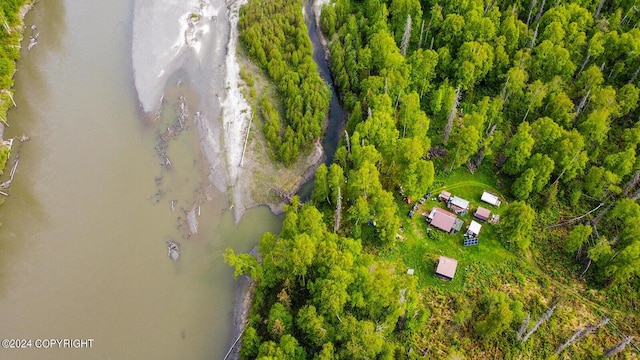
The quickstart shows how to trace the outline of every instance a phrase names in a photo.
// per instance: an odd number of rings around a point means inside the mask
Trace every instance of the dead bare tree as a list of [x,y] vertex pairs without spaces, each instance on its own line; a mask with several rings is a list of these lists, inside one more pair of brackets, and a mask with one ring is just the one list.
[[532,0],[530,8],[526,23],[527,27],[530,25],[530,22],[534,7],[537,5],[537,0]]
[[484,8],[483,14],[485,17],[487,13],[491,10],[492,10],[495,5],[496,5],[494,1],[491,1],[487,3]]
[[570,165],[572,165],[575,160],[577,159],[581,152],[582,151],[578,151],[574,156],[570,162],[564,168],[560,175],[558,175],[558,176],[552,185],[555,185],[564,174],[566,172]]
[[485,153],[485,147],[486,146],[482,145],[476,154],[468,159],[466,165],[470,172],[473,174],[476,172],[479,167],[485,156],[484,151]]
[[600,212],[591,222],[591,226],[595,229],[596,226],[599,222],[606,214],[613,205],[614,204],[610,204]]
[[[428,38],[429,33],[431,25],[431,21],[430,21],[427,26],[426,32],[425,32],[424,36],[424,40],[427,40]],[[434,37],[432,37],[431,45],[430,49],[432,49],[433,41]],[[421,47],[422,47],[421,43],[420,46]]]
[[546,0],[543,0],[541,5],[536,16],[534,20],[534,22],[538,22],[542,15],[544,11],[545,3]]
[[630,9],[626,12],[624,17],[621,20],[619,24],[622,26],[626,25],[629,21],[630,19],[629,14],[632,10],[634,13],[634,14],[638,12],[638,9],[634,3]]
[[14,107],[17,107],[17,105],[14,99],[11,91],[7,89],[3,89],[0,93],[5,93],[10,99],[11,100]]
[[518,340],[522,340],[523,335],[528,327],[529,325],[530,320],[530,316],[528,313],[522,324],[516,335]]
[[403,56],[407,56],[406,55],[409,45],[411,33],[412,28],[411,27],[412,22],[410,13],[408,14],[402,39],[401,44],[401,52]]
[[510,78],[511,77],[507,77],[507,78],[503,86],[503,88],[501,92],[501,96],[505,104],[506,104],[508,96],[507,92],[507,88]]
[[424,27],[424,20],[422,20],[420,33],[419,37],[418,48],[421,48],[422,44],[423,35]]
[[640,72],[640,64],[633,74],[628,83],[631,84],[635,82]]
[[350,153],[351,153],[351,151],[350,140],[349,135],[346,129],[344,130],[346,143],[347,148],[347,152]]
[[627,336],[627,337],[612,347],[611,347],[604,352],[603,355],[605,358],[609,358],[614,356],[623,350],[626,346],[628,344],[632,341],[634,337],[632,336]]
[[11,185],[14,178],[15,173],[19,163],[19,159],[17,156],[16,159],[12,168],[10,172],[9,179],[6,181],[2,183],[0,183],[0,188],[3,189],[8,190]]
[[583,62],[578,72],[575,77],[577,79],[581,74],[588,62],[592,54],[588,53]]
[[533,49],[538,33],[539,23],[538,23],[534,31],[534,33],[531,40],[530,45],[530,49]]
[[557,305],[553,305],[534,325],[527,333],[522,339],[521,342],[524,343],[538,328],[544,321],[548,320],[554,311]]
[[573,334],[571,338],[570,338],[564,343],[559,346],[556,350],[555,354],[557,355],[574,342],[579,340],[589,334],[597,330],[601,327],[605,325],[609,322],[609,318],[605,316],[597,324],[586,327],[587,328],[580,329]]
[[580,216],[570,219],[564,222],[551,225],[550,225],[544,228],[547,229],[567,225],[577,221],[587,216],[596,211],[600,208],[605,205],[604,203],[600,203],[597,207]]
[[590,257],[589,260],[585,269],[580,275],[578,278],[580,280],[581,280],[585,277],[584,276],[590,267],[591,263],[592,265],[592,260]]
[[458,113],[457,108],[459,103],[461,92],[460,85],[456,90],[453,103],[450,111],[448,117],[447,122],[444,133],[443,140],[443,144],[447,144],[453,125],[453,122]]
[[341,193],[341,189],[342,188],[338,187],[338,191],[336,203],[336,211],[334,219],[334,233],[337,233],[340,227],[341,219],[341,204],[342,198]]
[[633,177],[626,183],[622,194],[626,197],[630,192],[632,190],[637,186],[640,181],[640,169],[638,170],[637,170]]
[[3,12],[2,15],[1,13],[2,17],[3,25],[7,32],[7,33],[11,34],[11,29],[6,20],[6,19]]
[[575,114],[572,120],[572,122],[574,122],[580,114],[584,108],[586,104],[591,91],[591,89],[590,88],[582,99],[575,111]]
[[253,117],[253,112],[248,125],[246,136],[244,143],[243,148],[241,159],[239,165],[239,167],[243,167],[243,162],[247,145],[250,132],[251,128],[252,121]]
[[606,0],[600,0],[600,1],[593,16],[593,19],[596,19],[599,15],[605,1]]

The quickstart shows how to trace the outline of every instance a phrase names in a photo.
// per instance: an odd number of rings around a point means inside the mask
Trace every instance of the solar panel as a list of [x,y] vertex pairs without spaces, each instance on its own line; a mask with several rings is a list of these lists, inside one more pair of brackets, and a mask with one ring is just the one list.
[[470,238],[468,239],[464,239],[464,246],[477,245],[478,245],[478,238]]

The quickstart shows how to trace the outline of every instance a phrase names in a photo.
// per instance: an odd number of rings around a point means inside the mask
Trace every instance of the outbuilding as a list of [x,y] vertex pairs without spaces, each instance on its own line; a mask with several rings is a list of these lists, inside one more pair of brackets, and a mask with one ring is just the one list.
[[500,206],[501,202],[499,199],[499,197],[495,195],[485,191],[483,193],[481,197],[481,201],[483,201],[492,205],[496,206]]
[[440,256],[437,266],[436,271],[436,275],[442,278],[447,280],[451,280],[454,278],[457,266],[457,260],[444,256]]
[[448,199],[448,207],[457,213],[463,213],[469,210],[469,201],[466,200],[456,196],[454,196]]
[[481,221],[486,221],[490,218],[491,212],[491,211],[487,209],[482,207],[478,207],[474,215],[475,218]]
[[477,222],[473,220],[472,220],[467,230],[466,235],[474,238],[478,236],[482,226]]
[[439,194],[438,199],[441,201],[447,202],[451,196],[451,193],[446,191],[443,191]]

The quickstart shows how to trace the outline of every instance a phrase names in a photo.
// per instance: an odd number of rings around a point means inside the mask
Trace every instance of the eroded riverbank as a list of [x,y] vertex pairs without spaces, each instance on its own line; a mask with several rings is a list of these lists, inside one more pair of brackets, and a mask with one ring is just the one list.
[[[345,114],[333,89],[333,82],[328,63],[330,56],[327,42],[320,29],[320,15],[323,5],[329,2],[326,0],[310,0],[301,9],[304,14],[309,36],[312,42],[314,58],[317,64],[321,77],[330,85],[332,90],[330,106],[325,125],[325,135],[321,146],[319,142],[315,144],[316,157],[312,156],[305,161],[312,161],[294,188],[293,193],[297,193],[303,186],[311,188],[315,169],[323,160],[328,164],[332,162],[345,122]],[[240,358],[241,339],[247,323],[249,311],[253,300],[255,284],[249,276],[243,275],[236,282],[236,296],[234,312],[234,322],[233,341],[227,360],[236,360]],[[257,255],[257,246],[250,251],[252,255]],[[252,65],[244,59],[244,66],[248,67]],[[252,68],[253,73],[257,73],[258,69]],[[282,211],[280,207],[271,211]],[[254,153],[259,159],[260,153]]]

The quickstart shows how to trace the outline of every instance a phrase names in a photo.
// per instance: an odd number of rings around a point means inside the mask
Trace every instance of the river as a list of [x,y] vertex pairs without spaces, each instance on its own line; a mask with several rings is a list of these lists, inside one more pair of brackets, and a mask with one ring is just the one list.
[[[333,163],[335,154],[344,129],[346,118],[345,113],[338,99],[335,89],[328,62],[325,56],[325,49],[320,38],[321,32],[317,25],[322,6],[327,0],[307,0],[304,7],[305,22],[307,26],[307,31],[313,47],[313,58],[317,65],[319,73],[322,79],[330,86],[331,94],[327,125],[324,133],[324,137],[322,145],[325,155],[325,165],[328,167]],[[309,199],[313,190],[314,182],[313,178],[304,184],[297,193],[301,198],[305,200]]]
[[[236,225],[225,196],[208,184],[208,166],[202,155],[192,117],[187,117],[183,131],[168,140],[166,154],[171,160],[171,168],[164,167],[156,149],[160,136],[174,120],[177,111],[169,104],[160,118],[146,116],[140,108],[133,82],[131,58],[131,30],[133,6],[129,0],[50,0],[38,2],[24,22],[38,25],[39,43],[29,52],[23,50],[16,77],[16,107],[9,112],[10,125],[4,138],[27,134],[32,140],[19,145],[20,161],[8,200],[0,209],[0,330],[0,338],[29,339],[93,339],[92,347],[83,349],[35,348],[35,342],[30,349],[0,349],[1,359],[221,359],[229,348],[234,285],[231,268],[222,262],[222,252],[228,245],[241,252],[249,251],[264,231],[278,232],[282,220],[263,207],[248,211]],[[198,233],[191,235],[183,222],[193,204],[198,205]],[[165,242],[170,240],[181,242],[182,257],[175,263],[168,258]],[[166,97],[181,95],[178,90]]]

